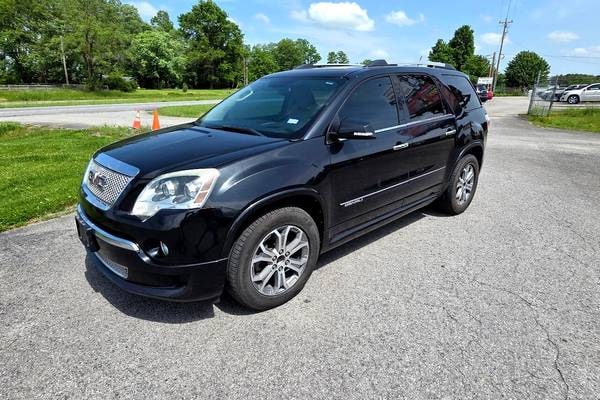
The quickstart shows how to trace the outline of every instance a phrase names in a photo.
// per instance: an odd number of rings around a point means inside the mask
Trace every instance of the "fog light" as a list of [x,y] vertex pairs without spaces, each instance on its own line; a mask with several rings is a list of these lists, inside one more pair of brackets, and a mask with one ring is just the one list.
[[147,254],[151,257],[154,258],[168,256],[169,252],[169,249],[167,245],[161,241],[152,240],[152,244],[148,247],[151,247],[147,250]]
[[161,240],[160,245],[160,246],[162,253],[166,256],[168,256],[169,252],[168,246],[163,242]]

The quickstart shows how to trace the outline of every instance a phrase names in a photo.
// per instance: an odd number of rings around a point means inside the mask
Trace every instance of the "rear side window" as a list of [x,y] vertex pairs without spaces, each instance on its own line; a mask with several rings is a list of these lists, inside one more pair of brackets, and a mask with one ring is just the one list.
[[404,97],[411,121],[416,120],[425,119],[445,114],[443,103],[437,86],[431,77],[424,75],[398,75],[400,93]]
[[391,127],[398,124],[398,116],[397,103],[390,77],[382,77],[369,80],[361,84],[350,96],[338,114],[340,121],[347,118],[353,119],[370,124],[372,129],[376,130]]
[[455,113],[460,114],[462,108],[468,111],[481,107],[481,104],[469,80],[465,76],[449,75],[444,75],[444,80],[450,91],[447,97],[449,102],[455,109]]

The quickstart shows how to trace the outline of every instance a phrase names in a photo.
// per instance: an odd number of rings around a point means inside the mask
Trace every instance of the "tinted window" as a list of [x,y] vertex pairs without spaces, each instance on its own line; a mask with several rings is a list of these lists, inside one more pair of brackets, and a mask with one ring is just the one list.
[[272,137],[297,138],[302,136],[326,103],[345,81],[335,78],[295,78],[271,77],[260,79],[240,90],[216,106],[201,118],[198,122],[201,126],[213,127],[228,126],[251,129]]
[[596,85],[592,85],[588,87],[588,90],[596,90],[600,89],[600,84],[594,84]]
[[457,103],[460,107],[459,109],[455,109],[456,114],[460,114],[462,107],[467,111],[481,107],[481,104],[473,89],[472,85],[468,79],[462,76],[452,75],[444,75],[444,80],[450,91],[454,99],[450,98],[448,99],[450,103]]
[[369,123],[374,130],[391,127],[398,124],[398,115],[396,99],[391,81],[389,77],[382,77],[369,80],[358,87],[350,96],[338,114],[341,122],[341,120],[348,118],[359,121]]
[[432,78],[428,76],[414,75],[402,75],[398,77],[399,79],[400,93],[404,96],[406,104],[411,120],[415,120],[424,119],[444,114],[445,113],[440,94],[436,85]]

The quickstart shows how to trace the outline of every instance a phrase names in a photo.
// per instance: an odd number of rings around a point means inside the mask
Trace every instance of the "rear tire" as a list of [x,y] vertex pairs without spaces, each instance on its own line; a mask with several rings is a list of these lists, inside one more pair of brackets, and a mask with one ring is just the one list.
[[287,207],[274,210],[265,214],[257,219],[243,231],[234,244],[230,254],[227,275],[227,290],[237,301],[246,307],[261,311],[276,307],[290,300],[300,292],[311,275],[317,260],[320,248],[320,240],[318,228],[310,215],[300,208]]
[[451,215],[458,215],[465,211],[469,206],[475,194],[478,182],[479,172],[479,164],[477,159],[473,154],[468,154],[459,160],[450,178],[448,187],[444,193],[437,201],[437,205],[440,210]]
[[581,101],[580,100],[579,96],[575,95],[572,95],[567,98],[567,102],[570,104],[577,104]]

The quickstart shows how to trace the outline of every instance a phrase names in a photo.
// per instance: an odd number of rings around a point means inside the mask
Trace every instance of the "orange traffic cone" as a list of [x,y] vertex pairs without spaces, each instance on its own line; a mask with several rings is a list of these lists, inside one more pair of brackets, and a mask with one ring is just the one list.
[[141,127],[141,121],[140,110],[136,111],[136,115],[133,122],[132,127],[134,129],[140,129]]
[[153,113],[153,118],[152,129],[153,131],[156,130],[160,129],[160,125],[159,120],[158,111],[155,109]]

